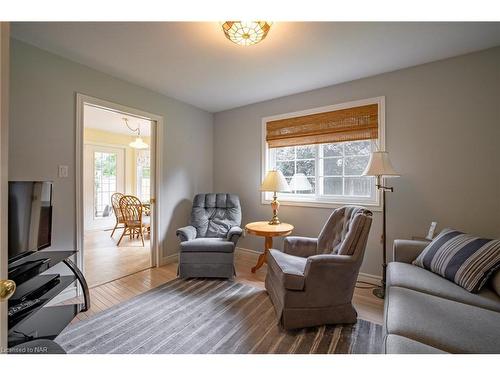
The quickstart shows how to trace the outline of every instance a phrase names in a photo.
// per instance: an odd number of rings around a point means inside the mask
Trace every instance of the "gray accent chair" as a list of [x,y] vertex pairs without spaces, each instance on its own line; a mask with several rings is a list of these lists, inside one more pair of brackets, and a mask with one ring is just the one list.
[[268,270],[265,282],[266,288],[274,305],[279,321],[286,330],[328,324],[348,324],[357,322],[357,313],[352,304],[352,298],[359,271],[363,258],[372,219],[371,211],[355,206],[345,206],[334,211],[331,215],[321,231],[318,238],[298,237],[285,237],[283,253],[271,248],[268,259]]
[[181,240],[180,247],[178,275],[182,278],[196,277],[219,278],[231,278],[235,275],[234,262],[234,249],[242,233],[241,224],[241,210],[239,197],[233,194],[219,193],[209,193],[207,194],[199,194],[194,197],[191,215],[190,225],[177,230],[176,235]]

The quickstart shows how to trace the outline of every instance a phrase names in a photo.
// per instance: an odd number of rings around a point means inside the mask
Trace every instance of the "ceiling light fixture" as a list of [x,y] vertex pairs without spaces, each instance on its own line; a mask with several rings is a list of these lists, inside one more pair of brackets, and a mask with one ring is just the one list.
[[267,35],[273,22],[259,21],[246,22],[242,21],[227,21],[222,24],[222,28],[226,37],[236,44],[246,46],[256,44],[263,40]]
[[138,136],[134,141],[129,143],[129,146],[136,149],[147,149],[149,146],[142,139],[140,135],[140,125],[136,128],[131,128],[129,124],[128,123],[128,118],[123,118],[128,129],[133,132],[137,132]]

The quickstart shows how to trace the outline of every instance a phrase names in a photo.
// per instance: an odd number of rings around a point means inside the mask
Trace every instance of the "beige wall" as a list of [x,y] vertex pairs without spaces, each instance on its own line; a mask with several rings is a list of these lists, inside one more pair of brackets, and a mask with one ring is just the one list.
[[[160,150],[163,163],[161,221],[161,235],[165,236],[161,252],[163,257],[175,253],[179,247],[174,231],[188,222],[192,197],[196,192],[212,191],[213,165],[213,115],[195,107],[105,74],[16,40],[11,39],[11,115],[9,143],[9,178],[13,180],[54,180],[53,249],[70,249],[75,247],[75,128],[76,93],[80,93],[163,116],[166,123],[163,130],[164,148]],[[59,164],[69,165],[69,178],[58,178],[57,172]]]
[[[378,96],[386,96],[386,145],[394,165],[401,173],[403,177],[389,181],[396,187],[394,193],[388,194],[388,240],[391,245],[395,238],[410,238],[415,235],[425,235],[431,221],[438,220],[438,228],[449,226],[485,236],[500,237],[500,147],[500,47],[476,53],[272,100],[215,114],[214,161],[214,190],[238,193],[242,201],[244,222],[267,219],[270,214],[270,207],[261,204],[259,191],[261,158],[261,121],[263,117]],[[295,225],[297,235],[316,236],[332,209],[282,206],[280,218]],[[370,236],[362,272],[370,274],[380,274],[381,245],[379,240],[381,232],[381,213],[376,213]],[[262,239],[248,236],[240,242],[240,246],[252,249],[262,249]]]
[[[84,128],[84,144],[104,145],[111,146],[119,146],[125,150],[125,194],[137,194],[137,166],[136,168],[137,150],[129,146],[130,142],[135,140],[136,136],[116,133],[90,128]],[[150,146],[150,137],[142,136],[143,141]]]

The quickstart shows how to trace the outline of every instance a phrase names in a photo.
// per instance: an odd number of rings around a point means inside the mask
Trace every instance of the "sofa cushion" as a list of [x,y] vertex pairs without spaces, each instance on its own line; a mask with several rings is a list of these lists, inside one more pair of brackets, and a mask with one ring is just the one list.
[[384,353],[389,354],[445,354],[448,353],[433,347],[405,337],[397,335],[390,334],[385,337]]
[[461,287],[431,272],[413,265],[399,262],[390,262],[387,268],[387,285],[402,287],[419,291],[452,300],[472,305],[476,305],[488,309],[500,312],[500,297],[488,288],[484,288],[479,294],[472,294]]
[[402,336],[450,353],[500,353],[500,313],[492,311],[404,288],[390,286],[386,298],[385,327],[386,333]]
[[305,279],[304,272],[307,260],[306,258],[289,255],[274,249],[270,249],[268,260],[268,266],[273,269],[271,270],[281,282],[286,289],[293,290],[304,290]]
[[418,266],[429,270],[444,277],[449,280],[461,286],[470,292],[476,293],[485,285],[489,278],[500,265],[500,240],[494,240],[475,237],[452,229],[444,229],[423,251],[413,263]]
[[180,246],[181,252],[219,252],[230,253],[234,251],[234,243],[225,239],[219,238],[197,238],[192,240],[188,241],[181,242]]

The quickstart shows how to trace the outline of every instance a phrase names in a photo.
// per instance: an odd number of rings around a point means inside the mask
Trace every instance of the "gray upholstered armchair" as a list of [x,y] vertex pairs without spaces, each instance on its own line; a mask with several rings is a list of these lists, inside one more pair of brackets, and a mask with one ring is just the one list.
[[271,248],[268,259],[268,270],[265,282],[266,288],[275,307],[279,321],[285,329],[293,329],[328,324],[356,323],[357,313],[352,304],[352,298],[358,274],[363,258],[371,223],[372,212],[361,207],[347,206],[335,210],[331,215],[321,231],[318,238],[298,237],[285,237],[283,253]]
[[241,224],[241,210],[239,197],[233,194],[217,193],[199,194],[194,197],[190,225],[176,230],[177,237],[181,240],[178,273],[181,278],[196,277],[210,277],[231,278],[235,275],[234,262],[234,249],[242,233]]

